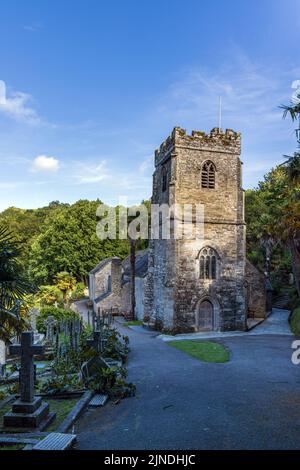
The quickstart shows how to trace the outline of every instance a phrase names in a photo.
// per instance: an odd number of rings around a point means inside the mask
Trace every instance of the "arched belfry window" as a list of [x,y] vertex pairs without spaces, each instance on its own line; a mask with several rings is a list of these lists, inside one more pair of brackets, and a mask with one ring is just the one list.
[[214,163],[210,161],[207,161],[203,163],[201,174],[201,184],[202,188],[213,189],[215,189],[215,177],[216,171]]
[[199,257],[200,267],[200,279],[216,279],[217,275],[217,254],[214,249],[213,249],[209,247],[206,247],[201,250]]
[[166,167],[163,167],[162,170],[162,192],[165,192],[167,189],[167,177],[168,179],[167,171]]

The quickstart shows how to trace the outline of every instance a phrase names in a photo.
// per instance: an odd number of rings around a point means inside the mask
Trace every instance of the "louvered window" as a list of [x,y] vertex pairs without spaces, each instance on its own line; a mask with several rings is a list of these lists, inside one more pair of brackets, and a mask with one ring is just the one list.
[[215,167],[213,163],[209,161],[205,162],[202,167],[201,178],[201,184],[202,188],[213,189],[215,189]]

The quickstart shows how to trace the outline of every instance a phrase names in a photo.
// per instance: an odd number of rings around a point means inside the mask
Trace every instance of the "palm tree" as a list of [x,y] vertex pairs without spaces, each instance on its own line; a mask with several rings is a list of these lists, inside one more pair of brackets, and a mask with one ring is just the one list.
[[0,339],[7,343],[9,342],[13,332],[19,334],[24,326],[24,322],[21,318],[21,311],[24,307],[23,300],[25,295],[31,291],[30,285],[24,276],[18,259],[20,255],[18,243],[14,240],[13,236],[6,228],[1,226],[0,229]]
[[287,239],[292,259],[292,266],[295,279],[295,283],[298,293],[299,298],[300,296],[300,224],[299,203],[300,169],[300,92],[299,92],[296,100],[292,101],[289,105],[283,105],[279,108],[283,109],[283,118],[290,116],[293,122],[298,121],[298,127],[295,131],[298,144],[298,150],[291,156],[285,156],[287,159],[283,166],[285,167],[290,191],[290,195],[287,202],[286,213],[283,222],[287,228]]

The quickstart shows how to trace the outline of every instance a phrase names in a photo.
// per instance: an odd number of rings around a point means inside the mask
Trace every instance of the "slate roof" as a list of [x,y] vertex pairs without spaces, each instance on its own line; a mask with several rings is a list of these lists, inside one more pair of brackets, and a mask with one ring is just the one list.
[[[136,273],[136,277],[140,277],[142,278],[146,276],[148,269],[148,249],[144,249],[146,250],[141,250],[136,252],[136,259],[135,263]],[[123,279],[126,280],[126,278],[130,278],[131,273],[130,258],[130,254],[123,262],[122,264],[123,268]]]
[[110,262],[112,262],[114,260],[120,260],[120,258],[116,257],[112,257],[104,259],[103,259],[96,267],[91,270],[89,274],[95,274],[101,270],[105,266]]

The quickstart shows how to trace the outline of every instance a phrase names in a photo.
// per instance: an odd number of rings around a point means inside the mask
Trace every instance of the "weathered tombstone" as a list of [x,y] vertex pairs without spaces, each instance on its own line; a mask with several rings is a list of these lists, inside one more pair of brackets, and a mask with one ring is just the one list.
[[4,342],[5,341],[0,340],[0,377],[5,377],[6,369],[6,346]]
[[53,413],[49,414],[49,404],[42,401],[41,397],[34,397],[34,364],[33,355],[44,353],[44,347],[40,345],[34,345],[33,340],[33,332],[29,331],[30,332],[23,332],[21,336],[21,344],[14,345],[10,346],[10,353],[13,355],[21,355],[20,386],[20,398],[13,403],[12,408],[12,412],[9,412],[4,415],[4,426],[18,428],[37,428],[42,424],[46,426],[56,415]]
[[96,350],[97,353],[101,353],[103,351],[102,346],[102,336],[100,331],[94,331],[92,339],[88,339],[87,342],[88,346]]
[[100,356],[97,356],[90,359],[81,366],[81,372],[82,378],[84,382],[90,379],[103,369],[107,369],[110,367],[109,366],[105,359]]
[[30,322],[32,331],[36,332],[37,330],[37,322],[36,324],[38,313],[39,315],[39,309],[37,308],[32,308],[30,311]]
[[53,343],[54,333],[54,328],[57,324],[57,322],[53,316],[49,316],[45,322],[46,330],[46,341],[52,344]]

